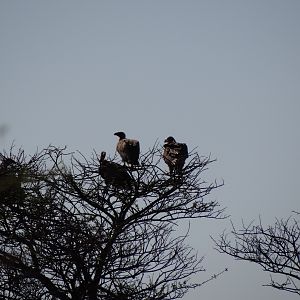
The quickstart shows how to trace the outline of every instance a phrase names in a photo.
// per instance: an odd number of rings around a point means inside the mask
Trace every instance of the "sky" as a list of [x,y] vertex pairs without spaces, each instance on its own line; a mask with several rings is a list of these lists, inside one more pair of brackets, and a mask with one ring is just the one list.
[[49,145],[66,146],[73,151],[79,150],[88,156],[94,149],[114,155],[117,139],[112,133],[123,130],[129,138],[139,139],[142,153],[171,134],[177,141],[187,143],[190,149],[196,148],[200,155],[210,155],[218,159],[206,173],[207,178],[224,179],[225,185],[210,196],[209,200],[217,200],[230,216],[227,220],[198,220],[191,223],[189,242],[205,258],[203,264],[208,272],[197,275],[196,280],[203,281],[226,267],[230,270],[217,279],[187,294],[185,300],[207,299],[214,300],[250,299],[295,300],[297,296],[261,286],[269,281],[269,275],[255,265],[236,261],[215,251],[210,236],[215,237],[225,229],[230,229],[230,219],[237,225],[261,218],[264,224],[273,224],[276,218],[287,218],[294,209],[299,211],[300,121],[300,0],[235,0],[91,1],[64,0],[60,1],[22,1],[0,0],[0,149],[8,149],[13,143],[30,154]]

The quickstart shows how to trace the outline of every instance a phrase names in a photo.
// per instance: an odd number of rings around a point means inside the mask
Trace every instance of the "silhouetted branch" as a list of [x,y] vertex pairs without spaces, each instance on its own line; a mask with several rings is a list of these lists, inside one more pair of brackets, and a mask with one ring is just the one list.
[[232,233],[235,241],[231,240],[229,235],[224,232],[220,237],[218,241],[215,240],[216,248],[219,252],[228,254],[236,259],[253,262],[261,266],[266,271],[275,274],[284,275],[284,280],[278,280],[271,276],[271,282],[266,285],[282,290],[295,293],[300,295],[300,238],[299,221],[291,217],[286,220],[281,220],[277,219],[274,225],[265,228],[260,221],[258,225],[251,223],[248,225],[243,224],[242,229],[238,230],[232,225]]
[[[214,190],[223,185],[223,182],[206,183],[203,177],[210,163],[214,161],[208,157],[201,157],[196,153],[191,154],[180,175],[169,175],[161,158],[161,149],[156,145],[141,157],[139,167],[127,168],[133,183],[130,188],[122,188],[106,183],[99,175],[99,156],[95,152],[91,158],[67,152],[66,148],[49,147],[28,158],[21,149],[15,156],[12,152],[2,154],[2,159],[9,158],[15,161],[15,167],[9,172],[19,180],[19,193],[4,188],[0,195],[0,295],[7,299],[60,300],[131,299],[174,299],[182,297],[189,289],[202,285],[190,281],[190,276],[204,270],[201,266],[202,258],[198,258],[194,250],[185,244],[186,235],[176,236],[174,226],[178,220],[198,218],[225,218],[224,211],[216,201],[206,201],[207,196]],[[109,161],[121,163],[115,158]]]

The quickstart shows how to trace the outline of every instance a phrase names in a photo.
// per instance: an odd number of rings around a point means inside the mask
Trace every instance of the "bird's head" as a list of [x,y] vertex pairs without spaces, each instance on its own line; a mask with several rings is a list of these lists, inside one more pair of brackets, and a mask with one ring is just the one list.
[[125,139],[126,137],[125,133],[123,132],[117,132],[113,134],[117,136],[121,139]]
[[100,162],[104,161],[106,154],[106,152],[104,151],[102,151],[100,157]]
[[173,138],[175,137],[170,136],[168,137],[163,141],[168,144],[176,143],[175,139]]

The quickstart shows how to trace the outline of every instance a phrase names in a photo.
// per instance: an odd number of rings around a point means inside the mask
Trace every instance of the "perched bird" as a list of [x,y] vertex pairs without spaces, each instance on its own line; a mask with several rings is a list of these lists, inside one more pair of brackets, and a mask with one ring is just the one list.
[[176,173],[180,173],[182,170],[186,160],[188,156],[188,148],[186,144],[182,143],[177,143],[174,137],[170,136],[169,137],[165,139],[164,144],[163,158],[165,162],[168,166],[169,168],[170,174]]
[[104,152],[101,152],[100,161],[99,172],[100,176],[105,180],[106,185],[112,185],[119,188],[123,188],[128,189],[132,187],[133,181],[132,177],[130,176],[125,167],[121,165],[111,161],[105,160],[106,152],[102,151]]
[[125,133],[123,132],[117,132],[113,134],[117,136],[118,136],[119,140],[116,146],[116,149],[118,153],[119,153],[121,157],[123,162],[128,164],[131,165],[139,165],[138,158],[139,160],[140,148],[139,141],[137,140],[131,139],[127,139]]

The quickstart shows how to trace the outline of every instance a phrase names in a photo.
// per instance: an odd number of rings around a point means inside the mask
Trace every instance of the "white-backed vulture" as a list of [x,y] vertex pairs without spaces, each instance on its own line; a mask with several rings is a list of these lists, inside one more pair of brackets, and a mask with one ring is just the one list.
[[121,165],[111,161],[109,161],[105,159],[106,153],[105,151],[101,152],[100,160],[99,173],[102,178],[103,178],[106,185],[110,185],[114,186],[118,188],[130,189],[132,187],[133,181],[132,177],[130,176],[125,167]]
[[125,133],[123,132],[117,132],[113,134],[117,136],[118,136],[119,140],[116,146],[117,151],[120,155],[123,162],[128,164],[131,165],[139,165],[138,159],[139,160],[140,149],[140,145],[138,140],[131,139],[127,139]]
[[174,137],[170,136],[164,140],[164,145],[163,158],[165,162],[168,166],[169,168],[170,174],[177,173],[177,174],[181,172],[185,163],[185,161],[188,157],[188,148],[186,144],[184,143],[177,143]]

